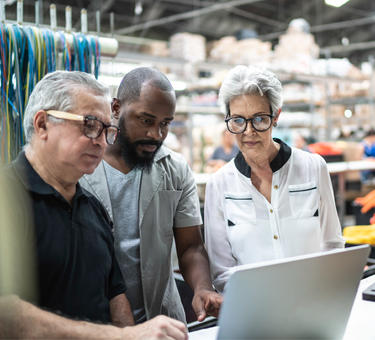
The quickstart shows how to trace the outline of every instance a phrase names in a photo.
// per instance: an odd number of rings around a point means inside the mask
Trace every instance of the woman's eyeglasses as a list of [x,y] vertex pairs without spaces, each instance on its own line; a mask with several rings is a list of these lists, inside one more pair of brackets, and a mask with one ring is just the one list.
[[247,130],[248,122],[250,122],[253,129],[259,132],[263,132],[268,130],[272,124],[273,115],[269,114],[258,114],[257,116],[250,118],[245,118],[241,116],[230,117],[225,119],[226,124],[229,131],[234,134],[240,134]]
[[106,124],[94,116],[88,115],[85,116],[61,111],[49,110],[45,113],[56,118],[67,120],[79,121],[83,122],[83,134],[87,137],[91,139],[95,139],[99,137],[105,129],[105,135],[107,144],[111,145],[115,143],[119,130],[117,126],[109,124]]

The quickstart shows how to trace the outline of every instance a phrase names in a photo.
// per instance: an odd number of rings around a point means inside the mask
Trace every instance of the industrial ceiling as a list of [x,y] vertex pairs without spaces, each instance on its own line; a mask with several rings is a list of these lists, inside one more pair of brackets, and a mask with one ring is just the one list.
[[[372,58],[375,53],[375,0],[352,0],[341,7],[337,8],[326,5],[324,0],[220,0],[216,1],[206,0],[194,0],[190,1],[180,0],[101,0],[89,1],[79,0],[51,1],[41,0],[37,4],[42,10],[41,20],[45,24],[49,24],[50,20],[49,7],[51,3],[56,5],[58,26],[65,27],[65,6],[72,6],[73,29],[80,30],[80,10],[84,8],[88,11],[88,31],[96,31],[95,16],[98,10],[101,16],[101,33],[111,33],[111,14],[112,12],[112,31],[116,35],[163,40],[168,40],[171,35],[178,32],[188,32],[201,34],[206,37],[208,41],[215,40],[225,36],[254,33],[261,39],[276,44],[280,35],[286,30],[291,20],[297,18],[303,18],[307,20],[317,43],[320,47],[322,57],[348,57],[352,63],[357,65]],[[35,1],[24,0],[24,22],[35,22]],[[6,20],[16,20],[17,6],[15,0],[5,0]]]

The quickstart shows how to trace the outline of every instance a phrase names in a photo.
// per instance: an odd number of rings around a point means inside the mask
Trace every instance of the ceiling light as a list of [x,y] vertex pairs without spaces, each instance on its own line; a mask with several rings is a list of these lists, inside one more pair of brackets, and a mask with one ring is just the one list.
[[352,111],[350,109],[346,109],[344,113],[344,116],[347,118],[351,118],[352,116]]
[[341,41],[342,45],[347,46],[348,46],[350,42],[348,38],[346,37],[342,37]]
[[137,14],[137,16],[141,14],[142,14],[143,10],[142,2],[141,1],[137,1],[135,5],[134,12],[136,16]]
[[325,0],[325,3],[328,5],[335,7],[340,7],[349,1],[350,0]]

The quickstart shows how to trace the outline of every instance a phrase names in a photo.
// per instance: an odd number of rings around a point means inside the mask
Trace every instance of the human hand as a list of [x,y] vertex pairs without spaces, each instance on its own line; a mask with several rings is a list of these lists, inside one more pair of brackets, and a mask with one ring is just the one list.
[[365,195],[366,196],[356,198],[354,202],[362,206],[361,212],[364,213],[365,213],[369,210],[370,210],[375,200],[375,190],[372,190],[372,191]]
[[224,298],[219,294],[211,290],[206,289],[202,289],[197,291],[194,295],[192,302],[192,307],[196,314],[198,321],[202,321],[209,315],[216,317],[218,316],[220,307]]
[[181,322],[163,315],[160,315],[150,320],[136,326],[128,327],[123,328],[124,339],[141,340],[172,340],[170,339],[179,340],[188,340],[187,329],[185,324]]

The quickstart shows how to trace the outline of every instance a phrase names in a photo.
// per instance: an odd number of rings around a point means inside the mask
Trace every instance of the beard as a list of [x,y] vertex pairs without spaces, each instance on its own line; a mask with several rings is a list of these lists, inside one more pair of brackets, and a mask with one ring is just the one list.
[[[145,170],[149,172],[152,166],[154,158],[157,152],[161,146],[162,142],[154,140],[145,139],[132,142],[129,137],[127,131],[124,117],[120,117],[119,126],[123,128],[119,132],[117,143],[121,146],[121,155],[124,160],[129,167],[133,168],[137,168]],[[155,151],[151,152],[144,151],[140,152],[137,151],[137,147],[140,145],[154,145],[157,147]]]

